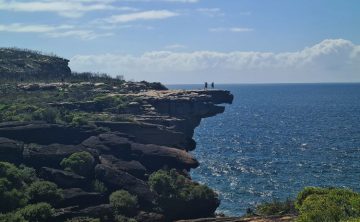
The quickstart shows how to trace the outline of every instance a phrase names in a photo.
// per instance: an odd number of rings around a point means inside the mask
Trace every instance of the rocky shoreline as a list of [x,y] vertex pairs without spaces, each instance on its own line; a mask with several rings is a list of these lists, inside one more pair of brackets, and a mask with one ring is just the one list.
[[[232,103],[233,97],[229,91],[217,90],[142,90],[141,92],[121,94],[122,97],[128,97],[132,101],[122,113],[132,116],[131,121],[93,121],[90,126],[77,126],[39,121],[4,122],[0,123],[0,160],[35,168],[39,178],[54,183],[62,189],[63,199],[55,206],[56,212],[53,221],[63,221],[70,218],[87,216],[85,217],[103,218],[113,213],[106,194],[94,192],[89,185],[95,178],[103,182],[109,190],[114,191],[121,189],[137,196],[140,207],[134,218],[140,221],[169,221],[175,219],[198,218],[212,216],[219,204],[219,200],[207,201],[197,201],[197,205],[180,206],[184,207],[176,217],[169,216],[167,212],[153,212],[154,202],[157,198],[158,194],[149,188],[148,181],[149,175],[161,169],[174,169],[189,179],[189,170],[198,167],[199,163],[188,151],[195,149],[196,143],[192,138],[195,129],[203,118],[209,117],[224,112],[224,107],[218,104]],[[60,164],[63,159],[80,152],[89,152],[94,158],[94,170],[89,176],[80,175],[63,169]],[[50,105],[56,107],[64,107],[71,110],[82,110],[88,112],[96,109],[96,105],[89,102],[78,102],[54,103]],[[117,96],[120,94],[109,92],[108,97]],[[35,90],[44,90],[43,87]],[[57,90],[56,87],[49,90]],[[50,88],[45,86],[46,91]]]

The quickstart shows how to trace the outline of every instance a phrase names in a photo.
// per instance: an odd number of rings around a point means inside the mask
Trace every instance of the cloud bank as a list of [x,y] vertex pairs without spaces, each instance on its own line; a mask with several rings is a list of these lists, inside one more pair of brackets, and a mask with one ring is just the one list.
[[37,24],[33,25],[29,25],[18,23],[13,23],[8,25],[0,24],[0,32],[19,33],[37,33],[42,34],[46,36],[54,38],[69,37],[74,37],[83,40],[90,40],[95,39],[99,37],[104,37],[114,35],[108,32],[102,33],[98,33],[92,30],[80,29],[72,25],[57,25],[59,26],[47,25]]
[[155,81],[161,81],[167,83],[201,83],[205,81],[214,81],[220,83],[267,83],[290,82],[360,82],[360,45],[356,45],[347,40],[341,39],[327,39],[315,45],[296,52],[270,53],[272,52],[242,52],[238,51],[225,53],[221,52],[207,51],[183,52],[160,51],[148,52],[138,56],[118,54],[78,55],[71,58],[70,67],[75,71],[86,71],[105,72],[113,75],[122,74],[127,79]]

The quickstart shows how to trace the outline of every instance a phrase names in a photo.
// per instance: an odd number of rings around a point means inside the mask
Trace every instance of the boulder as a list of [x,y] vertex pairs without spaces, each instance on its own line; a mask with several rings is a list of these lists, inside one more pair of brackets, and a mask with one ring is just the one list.
[[92,206],[82,209],[77,208],[79,207],[72,206],[74,207],[60,208],[55,210],[55,214],[53,220],[51,221],[62,222],[67,220],[67,219],[79,217],[100,218],[102,222],[103,221],[112,221],[114,220],[114,216],[113,209],[110,204],[102,204],[100,205]]
[[163,168],[166,166],[169,168],[184,169],[189,170],[189,169],[198,167],[199,165],[198,161],[190,154],[188,152],[174,148],[167,147],[150,144],[144,144],[132,143],[132,150],[140,155],[139,160],[149,171],[155,171]]
[[131,148],[128,138],[121,137],[115,134],[109,133],[105,134],[101,134],[98,136],[93,136],[85,140],[81,143],[82,146],[90,150],[91,150],[99,155],[102,154],[110,154],[114,155],[118,157],[126,158],[130,156]]
[[55,183],[59,186],[63,188],[81,188],[89,186],[89,181],[84,177],[71,172],[55,169],[46,167],[42,167],[39,174],[41,178],[51,181]]
[[220,201],[217,199],[204,199],[182,200],[175,198],[171,199],[165,200],[158,200],[161,202],[163,213],[168,221],[174,221],[182,219],[190,219],[203,218],[214,217],[215,211],[220,204]]
[[33,122],[10,122],[0,123],[0,136],[15,140],[22,141],[25,143],[35,143],[45,145],[56,143],[67,144],[78,144],[87,138],[94,135],[99,134],[95,130],[89,127],[74,127],[65,125],[44,123],[44,122],[35,121]]
[[69,157],[71,154],[87,150],[80,146],[68,145],[58,144],[54,144],[42,146],[42,145],[31,144],[26,146],[25,146],[23,155],[27,164],[37,168],[45,166],[50,167],[58,168],[60,163],[64,158]]
[[139,178],[143,178],[145,173],[146,173],[146,168],[139,162],[134,160],[128,161],[121,160],[111,155],[101,155],[99,158],[101,164],[111,167],[115,169],[123,171],[128,173],[134,176]]
[[121,189],[127,190],[129,192],[137,196],[140,202],[146,205],[151,203],[155,199],[155,195],[150,189],[147,183],[133,176],[128,173],[111,167],[103,164],[98,164],[95,168],[95,176],[106,184],[108,188],[112,189],[113,191]]
[[196,145],[195,141],[190,137],[187,136],[183,133],[175,131],[163,126],[159,125],[145,123],[131,122],[108,122],[98,121],[94,123],[98,126],[106,127],[114,131],[125,133],[134,136],[134,141],[139,143],[148,144],[154,144],[166,146],[180,148],[178,149],[190,150],[194,149]]
[[137,221],[146,222],[161,222],[165,221],[165,219],[164,215],[152,212],[148,212],[140,211],[134,219]]
[[103,195],[99,193],[93,192],[87,192],[79,188],[72,188],[68,189],[64,189],[62,192],[63,196],[63,198],[61,201],[56,207],[60,207],[77,206],[82,209],[87,207],[101,204],[105,202],[106,201]]
[[83,209],[75,213],[77,217],[78,216],[84,216],[96,218],[102,218],[100,219],[107,218],[112,218],[113,216],[113,209],[111,205],[109,204],[100,204],[102,205],[93,206]]
[[9,138],[0,137],[0,161],[5,161],[14,163],[18,163],[22,160],[23,144],[19,142],[13,140],[7,139]]

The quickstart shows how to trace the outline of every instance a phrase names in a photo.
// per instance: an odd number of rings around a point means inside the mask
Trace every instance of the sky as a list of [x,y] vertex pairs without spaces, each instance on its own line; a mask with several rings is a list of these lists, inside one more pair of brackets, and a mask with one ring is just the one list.
[[128,80],[137,80],[158,81],[169,84],[214,82],[219,83],[301,83],[324,82],[360,82],[360,1],[355,0],[169,0],[0,0],[0,47],[17,47],[38,50],[48,53],[53,53],[70,60],[70,69],[80,72],[89,71],[123,76]]

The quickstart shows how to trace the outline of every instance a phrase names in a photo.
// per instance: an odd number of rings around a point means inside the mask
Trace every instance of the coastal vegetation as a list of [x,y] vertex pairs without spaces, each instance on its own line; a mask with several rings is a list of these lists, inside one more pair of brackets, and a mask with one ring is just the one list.
[[21,168],[7,162],[0,162],[0,221],[10,222],[21,221],[47,221],[53,215],[54,211],[52,204],[61,199],[61,190],[57,188],[56,184],[46,181],[40,181],[34,174],[34,170],[23,166]]
[[295,200],[288,199],[284,202],[275,200],[273,202],[265,203],[258,205],[255,211],[250,214],[255,215],[269,216],[278,215],[297,215],[296,222],[339,222],[360,221],[360,194],[349,189],[337,188],[306,187],[298,194]]
[[109,198],[110,203],[113,208],[115,213],[118,215],[127,214],[131,216],[135,213],[138,207],[138,200],[136,196],[130,194],[128,191],[124,190],[119,190],[112,193]]
[[[191,181],[184,176],[179,174],[176,170],[173,169],[169,171],[165,170],[160,170],[150,175],[149,180],[149,184],[152,190],[153,190],[159,194],[158,203],[165,213],[167,213],[169,217],[174,219],[179,218],[183,215],[187,214],[190,218],[193,217],[200,217],[208,215],[212,211],[219,205],[218,196],[215,192],[208,187]],[[205,203],[209,204],[207,209],[197,209],[197,206],[201,203]],[[192,205],[194,209],[189,210],[187,206]],[[208,210],[209,212],[205,211]]]
[[88,176],[93,173],[93,172],[95,161],[94,157],[88,152],[82,151],[84,152],[79,152],[71,154],[68,158],[64,158],[61,162],[60,164],[64,169],[65,170],[71,171],[78,174],[79,175],[84,176]]

